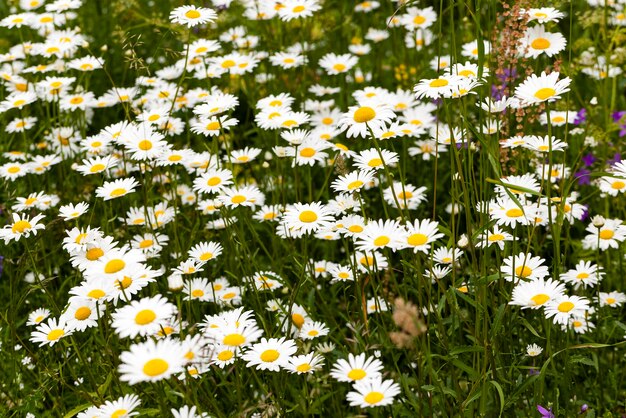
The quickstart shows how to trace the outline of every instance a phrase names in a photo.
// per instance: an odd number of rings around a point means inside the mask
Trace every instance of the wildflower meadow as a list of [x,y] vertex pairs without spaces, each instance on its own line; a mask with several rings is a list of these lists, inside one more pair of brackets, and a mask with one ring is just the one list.
[[0,0],[0,417],[118,418],[139,417],[626,417],[626,411],[626,147],[626,0],[365,0]]

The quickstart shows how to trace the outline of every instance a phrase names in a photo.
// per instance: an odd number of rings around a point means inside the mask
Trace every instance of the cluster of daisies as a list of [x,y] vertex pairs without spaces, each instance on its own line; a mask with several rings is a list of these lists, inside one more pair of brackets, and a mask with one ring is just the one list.
[[[253,131],[264,141],[247,141],[237,112],[241,96],[234,94],[230,80],[251,79],[261,87],[275,76],[261,71],[268,68],[284,72],[308,64],[312,45],[300,42],[271,53],[260,49],[263,40],[240,25],[225,30],[215,39],[197,38],[192,30],[178,60],[125,87],[117,86],[97,97],[83,82],[106,66],[106,59],[84,54],[88,39],[75,25],[81,0],[20,0],[21,11],[0,20],[0,27],[34,30],[43,40],[18,44],[0,56],[0,78],[6,92],[0,104],[0,113],[10,119],[4,130],[13,138],[36,138],[25,149],[3,152],[0,178],[17,185],[62,168],[89,185],[70,202],[62,202],[65,197],[41,191],[14,198],[8,223],[0,229],[4,243],[25,242],[45,230],[44,219],[60,218],[68,225],[61,244],[77,277],[63,306],[35,309],[28,317],[32,342],[47,347],[95,328],[110,329],[126,348],[119,357],[118,379],[131,385],[168,379],[199,379],[208,372],[240,364],[266,372],[286,372],[296,375],[323,374],[327,355],[337,349],[332,343],[316,341],[333,332],[324,322],[312,319],[316,313],[292,300],[285,302],[276,290],[290,287],[290,279],[266,269],[230,281],[212,269],[225,250],[221,242],[206,238],[246,217],[287,242],[314,239],[329,247],[334,240],[346,247],[341,260],[308,260],[306,274],[346,285],[397,267],[398,252],[425,260],[422,274],[434,283],[450,277],[458,291],[471,294],[473,283],[459,282],[469,246],[495,249],[503,261],[498,271],[511,290],[510,304],[543,312],[563,329],[583,333],[594,327],[593,316],[599,308],[622,306],[626,295],[616,290],[600,291],[605,269],[591,255],[552,279],[546,259],[526,251],[510,255],[520,231],[549,230],[556,222],[583,223],[589,212],[577,193],[561,186],[573,173],[563,162],[569,143],[550,134],[513,136],[499,142],[501,150],[514,149],[530,171],[499,177],[493,198],[479,203],[475,209],[491,222],[475,236],[454,241],[438,221],[415,216],[426,203],[432,183],[403,168],[403,159],[426,164],[458,150],[481,152],[481,145],[465,127],[441,117],[441,100],[472,100],[488,85],[492,70],[479,63],[492,52],[490,42],[474,40],[461,46],[462,63],[447,55],[431,59],[428,75],[409,90],[367,85],[372,75],[359,69],[360,60],[381,46],[394,30],[404,30],[406,48],[422,51],[435,40],[432,28],[439,18],[433,8],[405,7],[400,14],[380,18],[380,29],[369,28],[363,39],[355,39],[344,54],[327,53],[318,61],[319,71],[338,83],[355,83],[346,109],[337,104],[341,88],[309,83],[303,87],[312,97],[301,101],[291,92],[255,95]],[[500,133],[502,114],[542,106],[538,121],[553,128],[578,122],[577,111],[551,109],[569,90],[571,79],[555,72],[527,75],[509,96],[476,100],[475,110],[485,115],[478,131],[494,138]],[[331,366],[330,377],[353,386],[346,399],[350,405],[366,408],[392,404],[401,391],[377,356],[349,353]],[[527,59],[557,57],[566,47],[565,37],[550,27],[565,15],[552,7],[524,10],[528,26],[516,52]],[[321,10],[323,4],[317,0],[243,1],[246,20],[304,19]],[[626,238],[626,227],[621,220],[595,216],[587,225],[582,249],[597,252],[618,248]],[[212,0],[219,13],[207,7],[181,6],[171,11],[170,22],[190,28],[213,28],[232,1]],[[323,188],[332,198],[288,198],[291,177],[313,170],[323,174]],[[626,160],[617,160],[591,185],[613,199],[626,190]],[[142,401],[134,394],[84,410],[78,417],[136,415]],[[619,65],[590,49],[580,56],[584,74],[597,80],[620,75]],[[202,240],[185,240],[185,251],[174,251],[169,232],[180,221],[195,216],[203,222]],[[97,110],[116,106],[127,111],[128,118],[95,130],[91,125]],[[257,320],[258,311],[246,310],[246,299],[258,296],[265,291],[272,324]],[[183,320],[184,303],[217,310],[197,324]],[[363,292],[367,315],[389,310],[385,296]],[[37,108],[53,109],[60,116],[48,130],[38,130]],[[371,0],[354,5],[355,14],[375,12],[381,3]],[[171,412],[176,417],[206,416],[187,406]],[[96,228],[95,208],[114,214]],[[106,222],[119,226],[128,236],[107,234]],[[471,208],[448,204],[444,211],[451,216]],[[610,19],[618,26],[626,20],[616,12]],[[384,219],[372,205],[376,200],[384,207]],[[164,281],[170,293],[153,290]],[[405,141],[407,156],[394,150]],[[269,167],[282,167],[281,176],[271,173]]]

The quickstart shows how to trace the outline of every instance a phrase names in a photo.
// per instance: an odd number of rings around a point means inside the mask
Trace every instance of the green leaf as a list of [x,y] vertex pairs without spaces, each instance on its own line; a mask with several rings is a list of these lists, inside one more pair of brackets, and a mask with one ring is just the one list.
[[502,322],[507,304],[502,304],[498,309],[498,310],[492,324],[490,333],[490,337],[493,339],[498,333],[502,325]]
[[504,410],[505,400],[505,399],[503,390],[501,386],[497,381],[493,380],[489,381],[496,389],[498,393],[500,400],[500,415],[501,417]]
[[62,417],[64,418],[70,418],[85,410],[91,406],[93,406],[89,403],[81,405],[80,405],[74,408]]

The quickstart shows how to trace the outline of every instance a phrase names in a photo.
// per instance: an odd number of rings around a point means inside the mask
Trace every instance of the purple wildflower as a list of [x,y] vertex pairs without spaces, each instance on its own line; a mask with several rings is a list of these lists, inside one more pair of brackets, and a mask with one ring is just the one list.
[[587,112],[585,108],[581,108],[577,113],[575,118],[573,122],[574,125],[579,125],[587,120],[586,119]]
[[607,162],[611,167],[622,160],[621,155],[620,153],[615,153],[612,159],[607,160]]
[[577,171],[574,175],[577,180],[579,185],[589,185],[591,181],[591,171],[585,168],[581,168],[581,169]]
[[589,153],[582,157],[582,159],[583,163],[588,167],[592,165],[597,160],[593,154],[591,153]]
[[555,418],[555,416],[552,412],[551,408],[549,409],[547,409],[540,405],[537,405],[537,410],[542,414],[540,415],[544,418]]

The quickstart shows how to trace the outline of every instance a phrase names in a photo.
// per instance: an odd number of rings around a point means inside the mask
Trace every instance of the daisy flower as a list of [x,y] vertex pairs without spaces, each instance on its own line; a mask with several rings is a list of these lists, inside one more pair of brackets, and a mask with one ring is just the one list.
[[527,58],[536,58],[540,55],[545,53],[547,56],[552,57],[565,49],[567,43],[565,38],[561,33],[557,32],[556,33],[546,32],[544,25],[537,25],[527,29],[521,43],[520,42],[519,51]]
[[370,170],[379,170],[384,168],[384,166],[390,167],[394,167],[399,160],[398,154],[392,151],[382,149],[380,153],[374,148],[362,151],[354,157],[354,164],[360,169],[365,171]]
[[602,268],[588,261],[580,260],[575,267],[560,275],[560,279],[567,283],[574,285],[574,289],[578,289],[581,285],[586,288],[587,286],[594,287],[603,277]]
[[558,299],[554,299],[546,303],[545,308],[545,314],[546,318],[553,318],[553,323],[558,324],[567,325],[571,317],[584,317],[585,313],[589,308],[589,300],[583,297],[573,296],[564,296]]
[[362,353],[356,356],[350,353],[348,356],[348,360],[340,359],[335,363],[330,373],[332,377],[341,382],[354,382],[363,380],[366,381],[381,375],[380,371],[384,368],[382,362],[374,357],[366,358],[366,354]]
[[105,201],[120,197],[133,192],[135,188],[139,185],[134,178],[125,178],[123,179],[119,179],[112,181],[105,181],[102,186],[96,189],[96,197],[103,197]]
[[112,402],[107,400],[103,405],[100,406],[97,416],[101,418],[108,418],[129,417],[139,415],[139,412],[134,411],[141,403],[141,401],[137,395],[132,394],[128,394]]
[[310,17],[315,12],[322,9],[317,0],[285,0],[281,2],[281,6],[278,10],[278,16],[284,21],[289,21],[296,18]]
[[225,206],[233,208],[235,207],[244,206],[250,207],[254,209],[256,205],[261,205],[264,203],[265,197],[258,187],[253,185],[237,188],[227,188],[222,191],[222,194],[217,197]]
[[44,225],[39,223],[45,216],[40,214],[35,216],[31,219],[28,215],[24,214],[12,213],[13,222],[0,229],[0,238],[4,239],[5,245],[9,243],[12,240],[18,241],[23,236],[27,238],[32,234],[37,236],[37,231],[41,229],[45,229]]
[[405,230],[401,227],[397,221],[391,220],[380,220],[376,221],[370,221],[365,227],[362,233],[358,235],[356,242],[357,250],[365,252],[369,252],[384,248],[389,248],[394,251],[403,247],[407,240]]
[[256,159],[256,157],[260,154],[262,150],[258,148],[245,147],[244,149],[236,150],[231,151],[230,157],[225,158],[225,160],[229,160],[236,164],[242,164],[250,162]]
[[626,296],[624,293],[616,291],[607,293],[605,292],[599,292],[600,306],[602,307],[604,306],[617,307],[621,306],[626,300]]
[[359,251],[357,251],[354,256],[357,266],[360,271],[364,273],[368,273],[385,270],[388,266],[388,262],[386,257],[380,253],[375,251],[367,253]]
[[171,11],[169,16],[171,21],[182,25],[187,25],[188,28],[209,22],[213,22],[217,17],[217,15],[213,9],[186,5],[184,6],[178,7]]
[[334,265],[329,268],[328,272],[331,278],[331,284],[333,283],[350,281],[354,281],[354,276],[352,270],[349,266],[339,265]]
[[398,182],[395,182],[383,191],[383,198],[392,207],[397,208],[413,210],[417,209],[420,204],[426,200],[426,187],[421,187],[417,188],[411,184]]
[[393,403],[394,399],[401,391],[399,385],[391,380],[382,380],[382,376],[377,376],[373,378],[356,382],[353,386],[354,391],[348,393],[346,397],[351,406],[358,406],[364,408],[389,405]]
[[297,350],[296,343],[292,340],[288,340],[284,337],[279,339],[273,338],[268,339],[262,338],[260,342],[253,345],[243,354],[242,359],[247,361],[246,367],[251,367],[256,366],[256,370],[268,370],[278,372],[281,368],[285,368],[289,363],[290,358]]
[[328,334],[329,330],[323,323],[314,321],[306,321],[300,329],[298,334],[299,338],[306,340],[313,339],[323,336]]
[[192,132],[206,136],[216,136],[221,134],[222,132],[227,131],[233,126],[237,126],[238,120],[233,118],[229,118],[226,116],[210,116],[212,117],[204,118],[200,119],[200,121],[192,123],[191,128]]
[[564,151],[568,145],[564,142],[553,137],[546,136],[542,137],[538,136],[527,136],[526,141],[523,147],[537,152],[544,153],[560,151]]
[[325,205],[320,202],[314,202],[308,204],[296,203],[287,207],[281,219],[281,224],[289,229],[297,232],[306,233],[315,232],[324,228],[328,228],[333,220],[330,209]]
[[547,101],[551,102],[561,98],[561,95],[570,91],[569,87],[571,80],[569,77],[559,80],[559,72],[553,72],[548,75],[543,71],[540,76],[532,74],[523,81],[515,90],[515,95],[521,102],[529,105],[536,104]]
[[62,338],[72,334],[73,330],[69,327],[63,318],[55,319],[57,318],[49,318],[46,323],[40,323],[31,335],[30,341],[34,343],[39,343],[39,347],[46,345],[52,346]]
[[626,179],[619,177],[607,177],[609,176],[600,178],[599,186],[601,191],[610,195],[611,196],[616,196],[620,193],[624,193],[626,190]]
[[500,250],[504,250],[504,245],[506,241],[513,241],[513,236],[509,233],[501,229],[497,224],[492,231],[488,230],[480,234],[479,241],[475,244],[479,248],[485,248],[490,246],[494,244],[498,246]]
[[176,311],[176,306],[170,303],[160,295],[153,297],[148,297],[138,300],[131,301],[128,305],[118,309],[112,314],[112,325],[118,335],[122,338],[129,337],[133,338],[139,335],[143,336],[155,334],[160,328],[163,322],[171,317]]
[[317,163],[323,163],[329,155],[323,151],[333,146],[328,142],[312,137],[307,137],[299,146],[289,149],[288,148],[287,156],[291,156],[295,157],[294,162],[295,164],[300,166],[305,165],[313,166]]
[[526,10],[522,8],[522,12],[527,14],[529,22],[536,21],[541,24],[549,22],[557,22],[564,17],[563,13],[552,7],[544,7],[540,8],[533,8]]
[[201,193],[217,193],[233,183],[232,180],[233,176],[231,171],[224,169],[210,169],[194,180],[193,189]]
[[538,278],[543,278],[549,274],[548,267],[544,265],[545,260],[539,256],[533,257],[532,254],[526,254],[521,252],[516,256],[510,256],[504,259],[500,270],[506,281],[516,281],[518,277],[520,279],[530,280]]
[[29,314],[27,323],[26,324],[30,326],[37,325],[50,316],[50,312],[48,309],[44,308],[39,308]]
[[328,75],[335,75],[345,73],[352,69],[356,65],[358,61],[358,57],[351,54],[338,55],[334,53],[328,53],[322,57],[319,61],[319,66],[326,70]]
[[626,238],[626,227],[620,219],[606,219],[603,226],[599,228],[593,225],[593,223],[587,226],[586,231],[591,233],[585,237],[582,242],[584,249],[591,249],[595,250],[599,248],[604,251],[610,248],[618,248],[621,242],[623,242]]
[[461,77],[454,75],[443,75],[435,79],[424,79],[414,86],[413,91],[418,99],[421,99],[425,97],[432,99],[436,99],[442,97],[450,97],[461,81]]
[[507,198],[500,198],[494,206],[493,210],[490,214],[491,219],[496,221],[499,226],[506,225],[514,227],[518,224],[524,225],[528,225],[534,214],[534,208],[524,205],[520,208],[516,202]]
[[66,222],[67,221],[78,218],[89,210],[89,204],[85,202],[80,202],[77,204],[70,204],[64,205],[59,208],[59,216],[63,218]]
[[359,191],[374,179],[374,173],[371,171],[360,171],[354,171],[338,178],[339,179],[334,180],[330,187],[337,192],[357,192]]
[[313,353],[309,353],[309,354],[294,356],[291,357],[288,362],[283,368],[291,373],[300,374],[311,374],[318,370],[322,368],[324,363],[324,358],[320,355]]
[[62,314],[60,319],[65,321],[69,329],[79,331],[83,331],[88,328],[98,326],[97,320],[103,313],[105,307],[104,303],[97,307],[98,302],[90,298],[77,298],[75,297],[70,299],[69,305],[64,313]]
[[434,11],[433,7],[429,7],[422,9],[414,7],[410,7],[406,9],[406,14],[401,16],[400,23],[409,31],[414,31],[418,29],[426,29],[432,25],[436,21],[437,17],[437,13]]
[[406,230],[404,247],[412,249],[414,253],[420,251],[426,254],[429,252],[431,243],[444,236],[444,233],[438,233],[438,221],[431,221],[427,219],[422,220],[416,219],[412,224],[410,223],[405,226]]
[[529,282],[521,281],[514,287],[509,305],[516,305],[521,306],[523,310],[527,308],[536,309],[545,306],[546,303],[552,300],[561,298],[565,293],[565,285],[551,279],[546,280],[542,278],[536,278]]
[[543,352],[543,348],[539,346],[536,344],[531,344],[526,347],[526,352],[529,357],[535,357],[539,355]]
[[130,350],[123,352],[120,356],[121,363],[118,369],[121,381],[126,382],[131,385],[146,381],[153,382],[168,378],[174,374],[180,373],[184,371],[184,366],[187,362],[185,349],[180,342],[174,339],[164,339],[156,341],[150,339],[143,343],[130,345]]
[[213,347],[211,351],[211,356],[210,360],[211,364],[214,364],[223,369],[224,367],[233,363],[236,359],[236,351],[233,347],[226,345],[218,345]]
[[190,407],[185,405],[177,410],[175,409],[171,409],[171,412],[174,418],[209,418],[209,414],[205,412],[206,413],[200,413],[196,412],[196,406],[192,406]]

